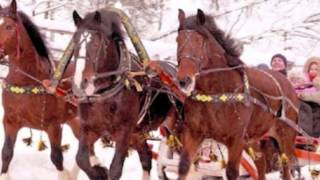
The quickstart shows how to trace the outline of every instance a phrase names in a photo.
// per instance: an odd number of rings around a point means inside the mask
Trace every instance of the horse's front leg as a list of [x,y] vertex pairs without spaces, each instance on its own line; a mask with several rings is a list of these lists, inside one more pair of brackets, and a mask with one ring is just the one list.
[[142,179],[145,180],[151,179],[150,178],[150,173],[152,166],[152,152],[150,148],[145,139],[142,140],[140,135],[134,137],[136,140],[133,142],[135,143],[134,148],[137,150],[142,167],[143,171],[143,175]]
[[16,125],[15,125],[5,117],[3,121],[4,125],[5,136],[4,143],[2,150],[2,164],[0,180],[8,180],[9,178],[8,171],[9,165],[12,159],[14,152],[14,146],[16,141],[16,137],[18,132],[20,128]]
[[195,168],[194,161],[199,147],[203,139],[201,137],[192,135],[187,127],[186,126],[183,130],[182,135],[181,133],[183,147],[180,148],[182,148],[182,152],[180,156],[179,166],[178,168],[179,178],[180,180],[184,180],[189,179],[187,180],[197,179],[201,179],[201,178],[197,172],[195,172]]
[[76,161],[80,168],[88,175],[90,179],[107,179],[108,177],[108,173],[106,168],[100,166],[94,162],[92,162],[92,157],[89,156],[94,154],[93,145],[94,143],[98,138],[94,133],[89,131],[90,130],[85,130],[85,128],[81,128],[81,131],[79,141],[79,145],[76,157]]
[[60,125],[52,125],[48,127],[47,131],[50,142],[51,150],[51,155],[50,155],[52,163],[53,163],[58,171],[58,179],[61,180],[70,180],[71,178],[70,173],[66,170],[64,169],[63,164],[63,156],[61,146],[62,133],[62,129]]
[[241,138],[241,135],[239,135],[238,138],[234,138],[234,139],[230,141],[235,142],[232,144],[227,146],[228,148],[228,160],[226,168],[226,175],[228,180],[237,180],[239,177],[239,169],[242,152],[244,148],[244,138]]
[[110,168],[110,176],[109,176],[111,180],[117,180],[121,178],[123,166],[125,159],[125,158],[128,152],[130,140],[131,136],[132,138],[131,132],[125,131],[125,129],[117,139],[116,141],[115,154],[112,161]]

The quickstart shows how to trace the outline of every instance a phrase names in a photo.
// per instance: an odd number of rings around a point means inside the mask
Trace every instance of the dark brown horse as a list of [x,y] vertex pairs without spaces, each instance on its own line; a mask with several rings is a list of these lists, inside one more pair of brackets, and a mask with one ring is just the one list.
[[5,138],[2,153],[2,162],[1,177],[7,177],[9,165],[13,156],[13,152],[17,134],[22,127],[27,127],[45,131],[48,135],[50,141],[51,151],[51,160],[59,172],[59,177],[65,179],[68,175],[63,166],[63,159],[61,145],[62,128],[60,124],[65,123],[70,125],[75,135],[78,136],[79,126],[79,121],[76,117],[77,109],[72,105],[68,103],[63,99],[47,93],[44,87],[42,86],[41,81],[45,79],[50,79],[53,69],[52,64],[49,60],[48,50],[35,24],[22,12],[17,12],[16,0],[13,0],[10,6],[5,8],[0,8],[0,53],[2,57],[7,55],[9,59],[9,72],[3,84],[3,99],[4,117],[3,122],[5,134]]
[[[283,179],[290,179],[289,169],[291,168],[291,160],[294,156],[293,153],[294,147],[295,131],[279,119],[285,116],[290,119],[285,121],[297,123],[297,107],[299,104],[295,93],[288,80],[282,75],[276,72],[265,71],[244,67],[243,63],[239,60],[240,53],[235,45],[233,40],[217,27],[212,17],[205,15],[200,9],[196,16],[185,17],[184,11],[179,10],[179,19],[180,25],[178,31],[177,44],[178,42],[178,67],[177,78],[180,85],[180,89],[189,96],[184,105],[184,111],[185,121],[181,135],[181,140],[183,145],[179,168],[179,175],[181,179],[186,179],[189,171],[200,143],[206,138],[212,138],[226,145],[228,149],[228,160],[226,170],[226,175],[228,179],[237,179],[239,175],[239,166],[242,150],[258,140],[264,135],[268,133],[278,141],[282,155],[283,165]],[[265,179],[265,174],[259,174],[260,179]]]
[[[82,19],[75,10],[73,15],[74,21],[77,27],[74,37],[76,45],[75,51],[76,67],[73,90],[79,101],[79,111],[81,122],[81,128],[79,148],[76,159],[78,164],[86,173],[92,179],[111,179],[118,179],[121,177],[123,164],[130,146],[137,150],[141,161],[144,172],[144,178],[148,178],[151,168],[151,154],[143,134],[149,131],[151,126],[156,127],[162,122],[170,111],[172,105],[166,93],[160,93],[156,96],[157,92],[152,90],[159,87],[151,86],[147,84],[157,84],[146,78],[138,78],[137,80],[143,85],[143,92],[137,92],[138,86],[136,80],[126,76],[126,72],[130,71],[130,65],[132,71],[137,70],[142,70],[140,65],[136,61],[128,62],[127,56],[124,50],[124,40],[119,17],[115,14],[105,10],[101,10],[88,14]],[[90,151],[89,146],[95,142],[99,137],[107,135],[112,140],[116,142],[115,153],[110,168],[110,173],[104,168],[98,165],[91,166],[88,154]],[[146,110],[147,114],[141,123],[139,123],[141,109]],[[152,94],[149,105],[144,106],[150,92]],[[80,55],[85,57],[85,59],[80,59],[76,57]]]

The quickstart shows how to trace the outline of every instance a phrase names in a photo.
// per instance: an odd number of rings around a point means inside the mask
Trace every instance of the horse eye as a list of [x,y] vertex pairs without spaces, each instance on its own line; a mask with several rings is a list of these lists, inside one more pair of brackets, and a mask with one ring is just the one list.
[[4,28],[9,31],[13,29],[14,28],[10,25],[8,25]]

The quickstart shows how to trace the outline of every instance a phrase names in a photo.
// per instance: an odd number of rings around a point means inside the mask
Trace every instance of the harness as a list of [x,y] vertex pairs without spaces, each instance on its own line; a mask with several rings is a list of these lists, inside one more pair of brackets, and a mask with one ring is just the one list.
[[[262,109],[270,113],[281,121],[282,121],[292,128],[306,137],[310,137],[305,131],[291,120],[287,118],[285,111],[288,103],[298,114],[298,108],[285,96],[283,91],[279,83],[271,74],[266,71],[258,70],[263,73],[273,81],[279,91],[281,95],[277,97],[261,92],[260,90],[250,86],[249,83],[247,74],[245,70],[246,67],[243,65],[239,65],[234,67],[220,68],[202,70],[202,63],[201,65],[202,60],[206,58],[203,55],[199,58],[192,55],[187,54],[180,57],[186,58],[196,63],[199,69],[199,73],[196,74],[196,76],[199,76],[211,73],[234,70],[238,69],[242,69],[243,75],[242,80],[243,78],[244,88],[243,92],[235,92],[215,94],[204,94],[195,92],[191,95],[191,99],[203,103],[224,103],[222,104],[231,103],[242,103],[248,106],[253,103]],[[259,94],[268,99],[279,100],[281,101],[281,113],[279,117],[279,113],[278,115],[279,110],[275,110],[261,101],[257,98],[252,96],[250,93],[250,89],[254,89]],[[220,45],[214,38],[209,38],[216,41],[212,41],[217,45],[222,52],[225,52],[223,48]],[[184,47],[187,42],[186,42],[177,50],[180,51]],[[186,41],[190,40],[190,34],[187,34]],[[183,30],[188,33],[195,32],[191,30]],[[204,41],[202,46],[207,46]]]
[[1,87],[4,91],[9,92],[13,94],[22,94],[35,95],[44,94],[48,94],[46,90],[43,86],[19,86],[13,85],[9,83],[7,83],[4,79],[4,81],[0,83]]

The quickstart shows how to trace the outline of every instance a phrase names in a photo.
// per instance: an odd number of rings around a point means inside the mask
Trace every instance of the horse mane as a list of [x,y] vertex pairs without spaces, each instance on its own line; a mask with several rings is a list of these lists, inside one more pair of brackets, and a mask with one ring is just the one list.
[[[42,58],[43,59],[49,61],[49,52],[45,42],[38,28],[30,19],[26,14],[20,11],[18,13],[18,17],[19,17],[29,36],[37,52]],[[50,61],[49,64],[51,65]]]
[[98,30],[100,30],[109,37],[118,42],[119,41],[124,41],[124,33],[121,28],[121,22],[118,16],[114,13],[109,11],[103,10],[99,10],[98,12],[100,13],[101,17],[101,23],[99,24],[94,21],[94,17],[96,12],[91,12],[86,15],[83,20],[83,26],[89,29]]
[[182,26],[179,27],[179,30],[185,29],[189,29],[194,30],[206,36],[208,36],[207,31],[213,36],[225,51],[225,55],[229,66],[236,66],[244,63],[240,60],[240,56],[242,52],[242,48],[236,43],[235,39],[232,38],[230,34],[227,34],[218,27],[214,20],[214,17],[207,15],[205,15],[205,24],[201,27],[198,22],[197,15],[193,15],[195,16],[190,16],[186,18]]

